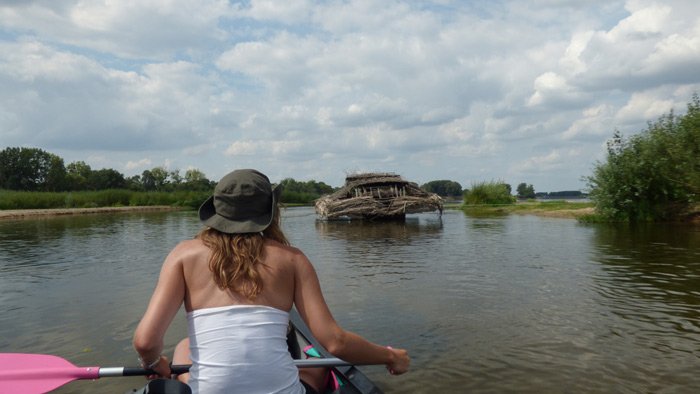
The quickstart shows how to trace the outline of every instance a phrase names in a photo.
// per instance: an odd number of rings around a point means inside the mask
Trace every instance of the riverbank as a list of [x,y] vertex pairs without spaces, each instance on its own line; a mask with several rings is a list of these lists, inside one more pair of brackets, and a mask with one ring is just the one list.
[[[523,201],[515,204],[501,205],[475,205],[471,206],[457,205],[450,206],[449,209],[459,209],[468,214],[484,215],[495,214],[510,214],[533,215],[547,217],[573,219],[583,222],[590,223],[605,221],[598,216],[595,210],[594,203],[590,202],[560,201]],[[700,204],[697,204],[690,209],[688,213],[672,221],[682,223],[700,224]]]
[[84,208],[52,209],[31,209],[9,210],[0,210],[0,220],[33,218],[72,215],[115,213],[154,211],[173,211],[182,209],[181,207],[165,206],[130,206],[126,207],[106,207]]
[[552,210],[536,209],[519,211],[515,211],[514,213],[523,214],[531,214],[539,216],[561,218],[578,219],[584,216],[589,215],[593,215],[595,212],[595,208],[591,207],[584,207],[586,208],[568,209]]
[[525,201],[514,204],[500,205],[485,205],[459,206],[460,209],[467,213],[480,214],[527,214],[548,217],[574,219],[578,219],[595,214],[594,204],[590,202],[547,201]]

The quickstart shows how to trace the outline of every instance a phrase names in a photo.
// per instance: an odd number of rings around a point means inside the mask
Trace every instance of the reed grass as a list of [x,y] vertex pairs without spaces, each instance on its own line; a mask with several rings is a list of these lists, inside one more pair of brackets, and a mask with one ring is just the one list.
[[515,197],[512,196],[508,187],[504,182],[498,181],[492,181],[488,182],[482,182],[473,184],[472,187],[464,192],[464,205],[482,205],[505,204],[511,204],[515,202]]
[[161,205],[185,207],[195,209],[209,197],[209,192],[182,191],[172,192],[142,192],[119,189],[108,189],[110,190],[67,192],[32,192],[0,190],[0,210],[32,209],[54,209],[77,208],[114,207],[129,206],[152,206]]

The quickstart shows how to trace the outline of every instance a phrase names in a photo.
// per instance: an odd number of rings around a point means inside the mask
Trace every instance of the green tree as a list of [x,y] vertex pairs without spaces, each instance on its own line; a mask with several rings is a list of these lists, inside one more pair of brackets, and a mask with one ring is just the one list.
[[185,172],[184,179],[184,186],[187,190],[200,191],[207,191],[213,189],[212,182],[207,178],[203,172],[197,169],[189,169]]
[[33,148],[23,148],[9,147],[0,152],[0,188],[13,190],[36,191],[57,191],[63,189],[66,172],[63,159],[53,154],[47,152],[41,149]]
[[141,179],[141,176],[137,175],[135,175],[126,179],[126,186],[129,190],[138,191],[143,191],[144,189]]
[[183,181],[183,179],[181,175],[180,176],[180,172],[179,168],[169,172],[168,175],[170,180],[170,184],[176,189],[180,186]]
[[590,191],[590,198],[595,202],[597,210],[602,217],[614,221],[654,221],[674,219],[688,212],[700,197],[700,100],[696,93],[689,104],[687,113],[682,116],[676,116],[673,111],[648,125],[647,129],[629,138],[624,138],[617,130],[607,145],[607,156],[605,161],[596,163],[592,175],[586,178]]
[[334,188],[322,182],[318,182],[313,180],[305,182],[296,181],[292,178],[286,178],[279,183],[282,188],[282,201],[289,203],[300,203],[307,204],[318,198],[322,195],[332,193]]
[[153,179],[154,185],[156,191],[165,191],[169,183],[168,181],[169,175],[168,171],[163,167],[156,167],[151,169],[150,173]]
[[88,187],[88,179],[92,173],[92,169],[89,165],[82,161],[78,161],[70,163],[66,166],[66,190],[86,190]]
[[151,171],[149,170],[144,170],[142,173],[141,178],[140,178],[143,189],[143,190],[148,191],[152,191],[156,190],[156,180]]
[[518,198],[525,199],[534,199],[536,195],[534,188],[531,184],[521,183],[516,188]]
[[116,189],[121,189],[126,188],[127,183],[123,175],[114,169],[100,169],[102,170],[92,171],[88,179],[88,187],[93,190]]
[[44,180],[43,191],[62,191],[66,189],[65,181],[66,175],[66,171],[63,159],[56,155],[50,154],[48,169]]
[[463,192],[462,186],[457,182],[449,180],[435,180],[427,183],[421,186],[422,189],[429,192],[437,194],[444,197],[448,196],[451,197],[457,197],[462,196]]

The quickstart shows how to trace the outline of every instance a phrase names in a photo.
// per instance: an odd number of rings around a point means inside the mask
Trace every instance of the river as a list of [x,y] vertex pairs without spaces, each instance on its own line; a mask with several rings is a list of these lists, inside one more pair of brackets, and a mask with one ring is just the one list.
[[[319,222],[310,208],[291,208],[284,211],[283,226],[292,243],[304,250],[315,264],[327,300],[338,322],[378,343],[407,348],[412,356],[412,371],[399,377],[389,376],[381,365],[361,368],[388,393],[560,393],[634,393],[647,392],[694,393],[700,386],[700,225],[647,225],[639,227],[579,224],[574,220],[521,215],[471,217],[458,211],[410,216],[402,223]],[[179,240],[192,237],[200,228],[195,212],[110,214],[0,221],[0,347],[1,351],[56,354],[78,365],[118,366],[138,364],[130,340],[156,281],[162,259]],[[57,393],[122,393],[143,383],[143,377],[72,382]],[[186,332],[185,316],[178,316],[165,337],[168,352]]]

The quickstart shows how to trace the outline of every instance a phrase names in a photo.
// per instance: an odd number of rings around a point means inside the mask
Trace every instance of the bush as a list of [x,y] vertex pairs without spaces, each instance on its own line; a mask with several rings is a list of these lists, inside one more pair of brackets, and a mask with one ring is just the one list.
[[683,116],[675,116],[673,112],[660,118],[657,122],[649,124],[648,128],[640,133],[629,138],[623,138],[619,132],[615,132],[613,138],[609,141],[606,161],[597,163],[594,168],[593,175],[586,178],[590,190],[590,198],[595,202],[597,211],[601,216],[609,221],[656,221],[676,219],[688,213],[700,196],[700,99],[696,94],[688,105],[688,113]]
[[510,194],[510,189],[508,185],[502,182],[483,182],[471,185],[473,186],[464,192],[464,205],[503,204],[513,204],[515,201],[515,197]]

